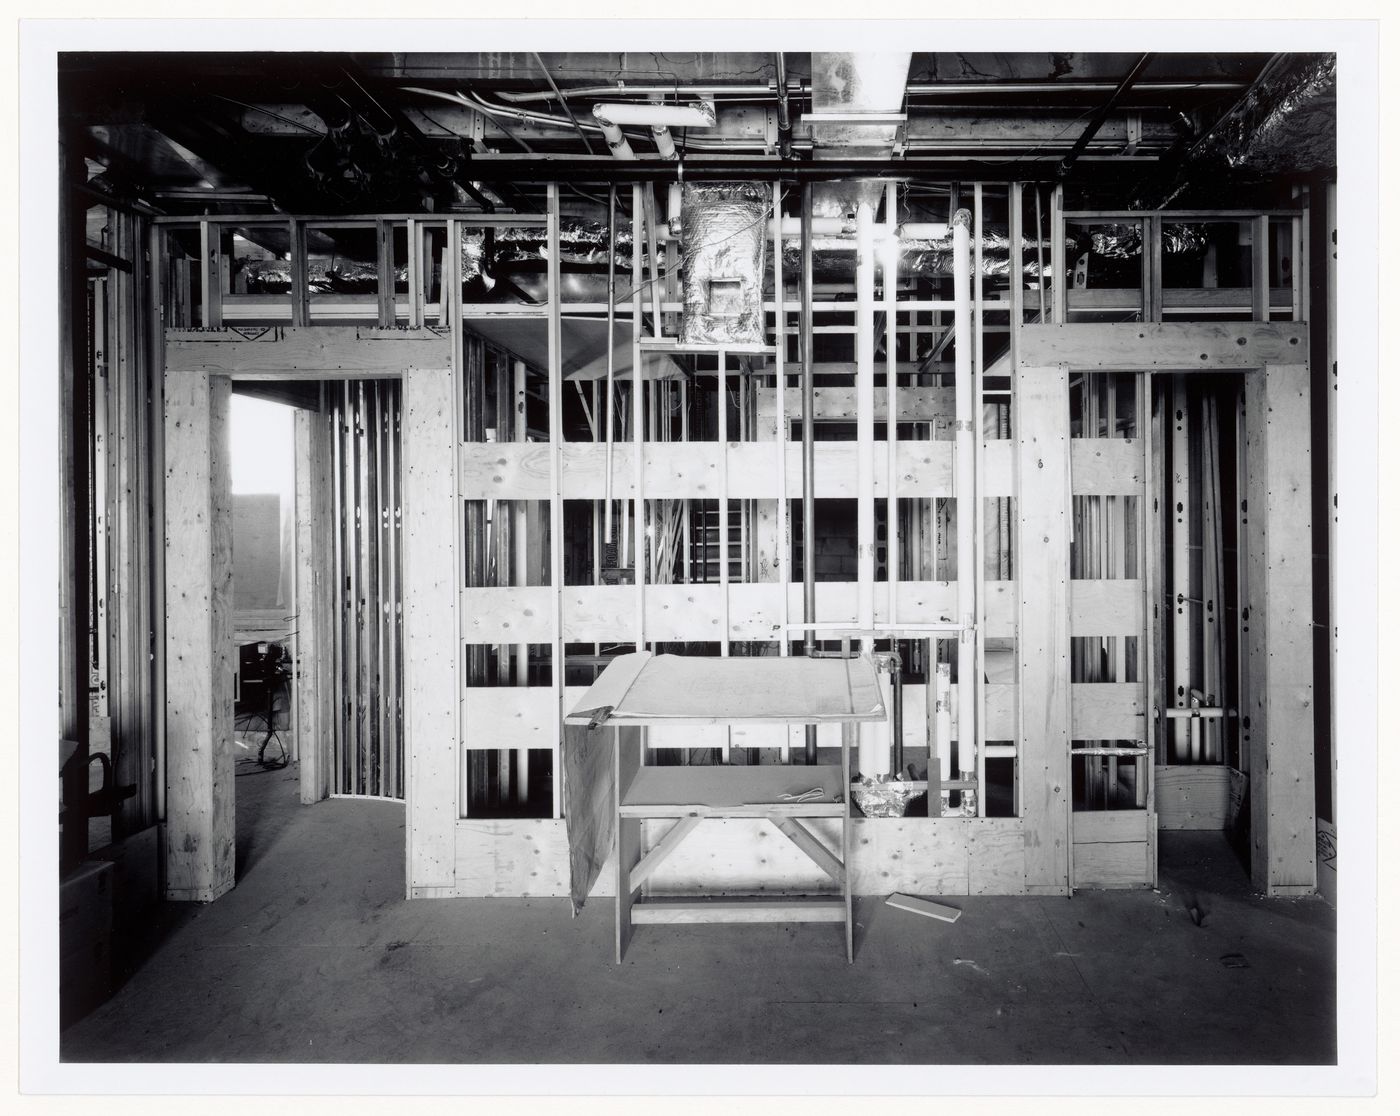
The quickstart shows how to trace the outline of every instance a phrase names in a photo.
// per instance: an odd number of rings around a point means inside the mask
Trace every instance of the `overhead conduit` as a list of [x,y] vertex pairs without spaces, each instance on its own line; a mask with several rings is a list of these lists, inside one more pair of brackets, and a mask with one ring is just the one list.
[[614,158],[632,161],[637,156],[622,131],[622,125],[646,126],[650,129],[659,153],[668,160],[676,157],[676,147],[668,129],[673,127],[688,128],[713,128],[716,123],[714,102],[699,101],[688,105],[641,103],[600,103],[594,105],[593,115]]

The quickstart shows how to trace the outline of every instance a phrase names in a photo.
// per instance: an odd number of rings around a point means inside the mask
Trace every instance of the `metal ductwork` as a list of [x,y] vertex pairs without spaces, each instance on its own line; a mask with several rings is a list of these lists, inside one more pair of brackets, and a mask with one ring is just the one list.
[[1290,54],[1278,56],[1268,65],[1238,104],[1218,122],[1194,153],[1193,160],[1219,161],[1235,170],[1261,174],[1314,172],[1336,167],[1336,54]]
[[[811,52],[811,112],[803,118],[810,124],[815,161],[888,160],[894,152],[912,56],[910,52]],[[813,190],[813,211],[816,218],[853,216],[862,201],[877,213],[885,186],[880,181],[858,180],[816,184]]]
[[761,186],[749,183],[686,185],[681,210],[682,344],[764,344],[765,338],[763,307],[764,275],[764,247],[769,226],[770,199]]

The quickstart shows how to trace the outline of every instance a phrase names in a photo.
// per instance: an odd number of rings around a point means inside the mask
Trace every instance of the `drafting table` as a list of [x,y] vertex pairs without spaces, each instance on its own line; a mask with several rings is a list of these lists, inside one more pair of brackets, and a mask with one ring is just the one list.
[[[850,840],[850,752],[860,722],[885,720],[886,712],[872,661],[866,656],[852,658],[655,656],[644,651],[614,659],[566,718],[566,817],[569,828],[572,894],[577,909],[610,850],[616,852],[616,960],[620,962],[637,925],[706,922],[831,922],[844,924],[847,958],[853,960],[851,881],[847,868]],[[643,884],[704,818],[760,818],[768,820],[840,886],[840,896],[656,899],[641,897]],[[840,765],[650,766],[644,764],[647,726],[659,725],[842,724]],[[828,849],[801,820],[822,817],[841,818],[839,854]],[[642,856],[642,821],[646,819],[675,819],[671,829]]]

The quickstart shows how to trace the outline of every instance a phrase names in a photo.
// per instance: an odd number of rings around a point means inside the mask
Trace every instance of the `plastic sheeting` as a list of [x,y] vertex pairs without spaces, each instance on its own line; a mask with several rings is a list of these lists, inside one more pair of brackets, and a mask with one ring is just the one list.
[[764,344],[765,337],[763,308],[764,250],[770,208],[768,195],[761,185],[746,183],[710,183],[686,185],[682,205],[682,303],[681,344]]

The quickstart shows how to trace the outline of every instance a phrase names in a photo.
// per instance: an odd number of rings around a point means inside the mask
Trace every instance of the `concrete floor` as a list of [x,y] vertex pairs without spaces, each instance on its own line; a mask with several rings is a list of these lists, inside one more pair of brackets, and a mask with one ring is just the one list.
[[845,964],[838,926],[820,925],[641,927],[621,968],[612,963],[612,901],[594,902],[572,920],[567,900],[404,900],[404,812],[399,804],[337,800],[300,807],[294,767],[238,779],[239,883],[213,905],[164,907],[134,971],[113,998],[60,1036],[64,1061],[546,1063],[1332,1064],[1335,1060],[1335,916],[1322,900],[1260,900],[1225,842],[1217,834],[1163,834],[1160,892],[1086,892],[1067,898],[958,897],[963,917],[949,926],[861,899],[855,965]]

